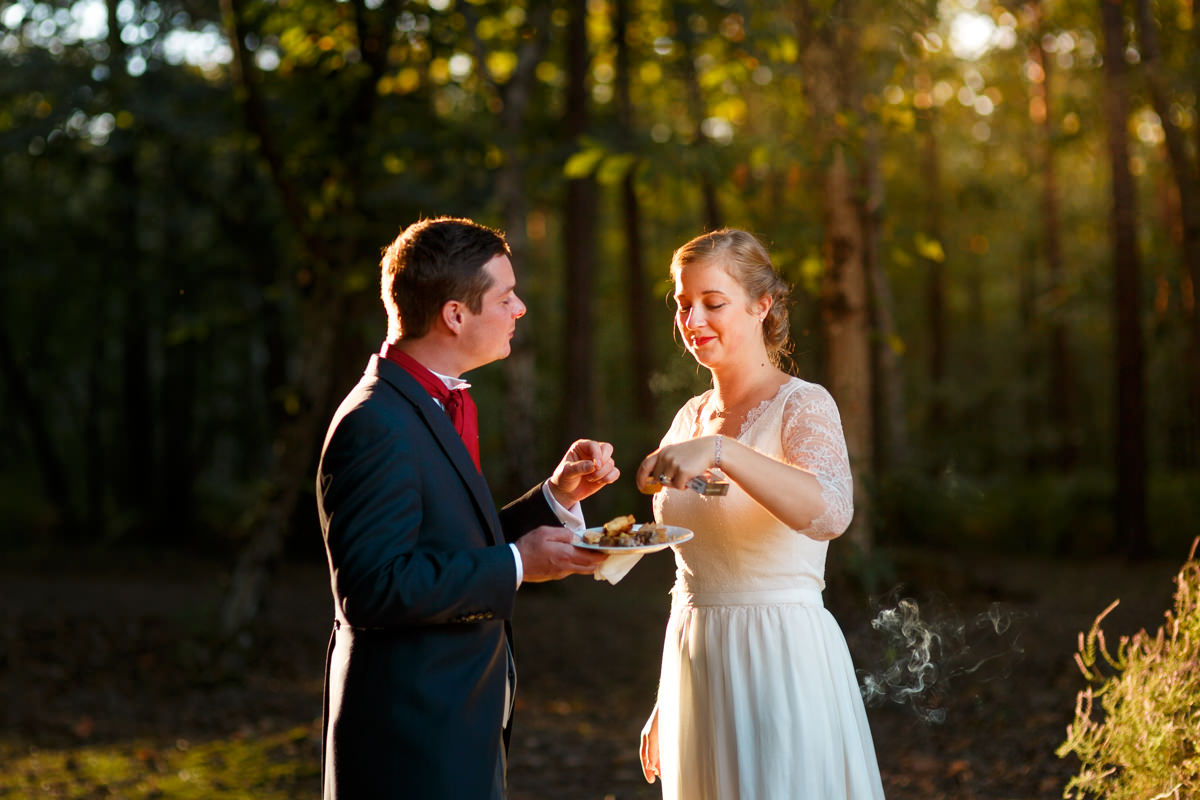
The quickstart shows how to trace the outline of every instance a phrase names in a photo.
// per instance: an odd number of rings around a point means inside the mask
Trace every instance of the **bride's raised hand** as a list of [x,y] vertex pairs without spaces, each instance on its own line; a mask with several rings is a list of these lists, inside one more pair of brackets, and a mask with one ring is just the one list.
[[649,454],[640,465],[636,474],[636,484],[643,493],[652,494],[666,487],[683,489],[691,478],[701,475],[713,466],[717,460],[719,435],[701,437],[665,446]]
[[660,767],[658,737],[658,708],[656,704],[641,733],[640,746],[640,758],[644,776],[648,783],[653,784],[656,776],[660,776]]

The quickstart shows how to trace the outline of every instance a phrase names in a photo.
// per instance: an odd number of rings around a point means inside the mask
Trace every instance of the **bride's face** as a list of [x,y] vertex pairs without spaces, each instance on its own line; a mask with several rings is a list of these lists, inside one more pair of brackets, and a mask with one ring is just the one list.
[[752,303],[739,282],[720,266],[704,262],[695,262],[684,267],[677,272],[675,284],[676,323],[688,350],[699,363],[709,368],[738,359],[757,356],[766,349],[762,339],[761,318],[769,307],[769,300],[765,297]]

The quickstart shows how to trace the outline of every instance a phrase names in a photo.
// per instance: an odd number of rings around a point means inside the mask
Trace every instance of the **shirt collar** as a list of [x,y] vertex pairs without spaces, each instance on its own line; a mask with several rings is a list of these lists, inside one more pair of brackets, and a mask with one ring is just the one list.
[[444,383],[449,390],[466,389],[471,388],[471,384],[466,380],[460,377],[448,376],[429,369],[429,371]]

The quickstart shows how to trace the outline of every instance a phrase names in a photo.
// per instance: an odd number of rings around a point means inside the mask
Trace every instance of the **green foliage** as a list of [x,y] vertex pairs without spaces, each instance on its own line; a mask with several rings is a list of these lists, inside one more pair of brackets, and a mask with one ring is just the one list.
[[170,797],[179,800],[207,800],[249,798],[260,800],[287,800],[306,793],[320,771],[319,759],[313,752],[320,732],[301,726],[282,731],[238,733],[227,738],[195,743],[180,738],[173,748],[161,748],[149,742],[131,741],[58,750],[24,748],[0,742],[0,755],[7,767],[0,776],[0,796],[82,798],[96,796],[97,787],[104,787],[105,796],[132,798]]
[[[1063,796],[1068,799],[1094,797],[1110,800],[1161,800],[1197,797],[1200,792],[1200,563],[1195,559],[1197,538],[1187,561],[1177,576],[1174,609],[1165,613],[1166,620],[1153,637],[1143,629],[1131,637],[1121,637],[1115,653],[1110,651],[1100,624],[1119,602],[1115,601],[1098,616],[1087,634],[1080,634],[1076,662],[1090,685],[1078,694],[1074,722],[1068,726],[1067,738],[1056,752],[1061,758],[1073,753],[1081,762],[1080,772],[1069,781]],[[1098,697],[1103,714],[1094,718]]]

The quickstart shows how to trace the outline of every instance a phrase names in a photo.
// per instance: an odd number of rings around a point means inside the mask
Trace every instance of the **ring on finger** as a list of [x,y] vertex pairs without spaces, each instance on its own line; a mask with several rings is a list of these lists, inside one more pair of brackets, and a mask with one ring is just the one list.
[[660,473],[657,477],[659,484],[666,484],[668,481],[667,475]]

